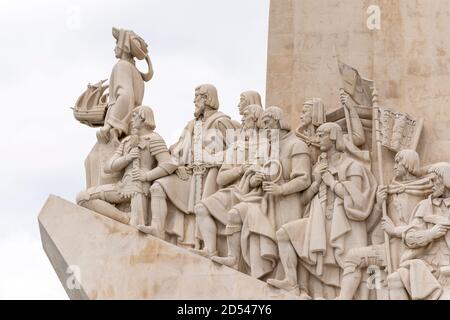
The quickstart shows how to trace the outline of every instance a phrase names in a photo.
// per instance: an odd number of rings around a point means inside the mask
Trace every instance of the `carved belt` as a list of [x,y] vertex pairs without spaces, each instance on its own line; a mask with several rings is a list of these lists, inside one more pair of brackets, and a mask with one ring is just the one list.
[[187,166],[187,169],[189,173],[195,175],[199,175],[203,176],[207,171],[209,169],[215,167],[215,165],[209,164],[192,164]]

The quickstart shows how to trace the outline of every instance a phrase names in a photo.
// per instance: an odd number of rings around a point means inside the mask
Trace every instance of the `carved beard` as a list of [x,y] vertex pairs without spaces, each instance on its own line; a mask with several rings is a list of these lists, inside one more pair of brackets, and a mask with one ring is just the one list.
[[194,113],[194,117],[197,119],[201,118],[204,114],[204,112],[206,108],[206,106],[204,105],[200,108],[196,109]]

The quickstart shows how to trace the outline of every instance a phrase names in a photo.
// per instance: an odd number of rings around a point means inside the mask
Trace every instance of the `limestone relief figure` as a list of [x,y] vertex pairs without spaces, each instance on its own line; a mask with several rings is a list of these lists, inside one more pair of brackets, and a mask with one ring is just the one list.
[[409,226],[403,233],[403,239],[406,249],[401,256],[399,268],[388,277],[390,299],[401,300],[426,300],[449,299],[450,257],[450,241],[449,237],[450,219],[450,163],[438,163],[430,167],[428,172],[433,174],[432,181],[433,181],[432,194],[426,199],[421,201],[414,209]]
[[[277,239],[282,262],[286,276],[283,280],[269,279],[268,283],[274,286],[288,290],[306,297],[311,294],[314,298],[322,298],[333,299],[338,295],[344,266],[345,255],[353,248],[367,245],[367,236],[366,219],[371,215],[376,191],[376,181],[373,175],[363,166],[345,154],[345,144],[341,127],[334,123],[325,123],[317,129],[320,148],[322,153],[313,170],[314,181],[311,187],[315,195],[311,201],[307,218],[296,220],[282,226],[277,232]],[[302,264],[304,272],[311,275],[312,285],[308,281],[308,277],[304,275],[298,280],[297,273],[298,261]],[[299,280],[307,282],[299,284]]]
[[[149,226],[140,225],[138,230],[165,239],[166,233],[176,237],[178,242],[184,243],[190,246],[194,245],[198,236],[198,232],[195,221],[194,208],[199,201],[218,191],[217,176],[222,162],[215,160],[215,155],[223,151],[227,146],[226,134],[228,129],[235,129],[235,125],[228,116],[219,111],[219,102],[216,89],[212,84],[199,85],[195,90],[195,97],[194,102],[195,106],[194,119],[187,124],[178,142],[170,148],[171,155],[177,163],[178,167],[175,174],[156,180],[150,190],[152,219]],[[168,203],[174,210],[168,210]]]
[[240,98],[239,104],[238,105],[239,113],[242,117],[243,116],[245,109],[250,105],[255,105],[262,106],[260,94],[257,92],[252,90],[250,91],[246,91],[241,93]]
[[262,278],[275,271],[278,260],[278,254],[276,244],[275,232],[277,228],[286,223],[300,218],[302,213],[302,207],[299,197],[299,192],[309,187],[311,180],[311,163],[309,151],[307,145],[290,131],[290,126],[282,110],[277,107],[270,107],[265,110],[262,119],[262,128],[270,132],[276,132],[280,135],[270,135],[269,140],[271,152],[277,152],[275,157],[278,161],[279,176],[274,180],[268,179],[268,175],[257,166],[249,168],[240,182],[241,197],[240,202],[228,212],[226,231],[228,235],[227,241],[228,245],[228,257],[212,257],[213,261],[238,269],[241,256],[253,277]]
[[[386,89],[386,80],[380,79],[378,83],[385,92],[382,106],[373,80],[362,77],[357,69],[338,60],[338,70],[318,86],[303,85],[268,97],[265,109],[258,91],[237,91],[240,122],[220,111],[217,88],[211,84],[198,85],[193,91],[194,118],[187,122],[177,142],[168,148],[163,138],[155,130],[154,110],[143,105],[145,83],[152,79],[153,69],[146,42],[132,30],[113,28],[116,62],[109,79],[89,84],[73,108],[74,117],[83,124],[97,128],[95,145],[85,161],[86,187],[77,196],[73,211],[84,217],[92,215],[105,230],[107,240],[114,237],[115,226],[122,231],[118,242],[128,272],[137,266],[159,267],[141,278],[148,286],[134,283],[143,292],[177,288],[183,295],[195,277],[205,282],[198,287],[243,291],[238,285],[226,283],[229,276],[250,284],[250,290],[267,291],[261,295],[302,299],[371,300],[375,299],[428,300],[450,299],[450,163],[430,158],[427,144],[442,128],[427,129],[427,123],[398,101],[396,88]],[[272,73],[268,87],[291,81],[281,71]],[[136,59],[147,61],[148,71],[144,75],[136,66]],[[299,120],[288,112],[302,104]],[[331,71],[335,55],[325,65]],[[292,79],[292,88],[299,80],[296,74]],[[276,67],[285,70],[285,64],[275,63]],[[405,105],[416,100],[401,100]],[[364,57],[358,56],[356,63],[361,63]],[[178,287],[178,281],[188,283]],[[369,73],[374,67],[363,69]]]
[[311,98],[313,99],[308,99],[303,103],[303,107],[300,116],[300,126],[296,129],[295,134],[307,144],[309,148],[311,156],[311,160],[314,164],[317,160],[320,153],[319,147],[316,135],[316,129],[321,125],[326,122],[325,108],[322,102],[319,98]]
[[201,200],[194,208],[196,219],[199,229],[204,241],[204,248],[200,250],[193,248],[194,252],[207,257],[218,256],[217,244],[218,228],[222,229],[222,235],[224,232],[224,228],[227,224],[227,213],[239,200],[240,191],[238,187],[240,181],[244,174],[252,165],[256,165],[258,152],[257,147],[258,132],[263,111],[262,107],[258,105],[251,105],[246,107],[242,117],[242,133],[235,146],[231,144],[233,160],[232,163],[224,163],[220,168],[217,178],[217,184],[222,188],[207,198]]
[[[115,55],[119,60],[113,68],[109,81],[109,106],[105,118],[103,127],[97,132],[97,136],[100,141],[106,142],[112,137],[118,137],[129,132],[129,124],[132,111],[135,107],[141,105],[144,97],[144,82],[149,81],[153,75],[153,67],[148,52],[147,45],[144,40],[131,30],[113,28],[112,31],[113,36],[116,40]],[[148,71],[145,75],[136,68],[134,57],[140,60],[145,59],[148,65]]]
[[[404,233],[409,227],[410,218],[416,205],[431,193],[431,181],[430,177],[421,177],[422,173],[419,160],[419,155],[413,150],[406,150],[399,151],[395,157],[394,177],[391,183],[387,186],[380,186],[378,190],[373,215],[378,217],[382,217],[382,203],[387,200],[387,215],[378,227],[388,233],[390,239],[389,243],[392,267],[395,271],[400,266],[400,258],[406,249],[402,238]],[[377,266],[386,270],[387,264],[386,253],[383,232],[374,232],[372,239],[373,246],[361,248],[355,248],[349,251],[345,258],[343,279],[341,285],[340,299],[354,299],[363,276],[368,276],[362,272],[369,267]],[[369,299],[368,285],[365,282],[360,288],[359,295],[359,299]]]
[[[121,172],[121,182],[93,187],[79,193],[77,197],[77,203],[82,206],[124,223],[135,225],[145,223],[147,216],[147,206],[150,186],[151,182],[159,178],[170,174],[175,171],[176,167],[171,158],[163,138],[153,131],[156,127],[152,109],[144,105],[135,109],[131,115],[131,134],[123,139],[114,154],[106,165],[105,170],[109,172]],[[116,205],[130,204],[130,212],[119,210]]]

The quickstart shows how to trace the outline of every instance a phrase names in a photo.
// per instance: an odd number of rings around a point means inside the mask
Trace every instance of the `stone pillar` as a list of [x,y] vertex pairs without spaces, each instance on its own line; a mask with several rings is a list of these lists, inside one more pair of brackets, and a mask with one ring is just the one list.
[[[336,53],[346,63],[358,69],[362,76],[375,80],[380,96],[380,106],[390,107],[408,113],[415,118],[421,117],[425,118],[425,127],[418,150],[425,164],[438,161],[450,161],[450,116],[448,112],[450,104],[450,13],[450,0],[417,0],[411,1],[395,0],[271,0],[270,11],[266,105],[278,105],[290,113],[293,125],[297,126],[299,113],[305,98],[312,97],[322,97],[328,111],[339,107],[339,90],[341,82],[336,61]],[[381,11],[381,29],[370,30],[366,24],[370,15],[367,11],[372,4],[378,6]]]

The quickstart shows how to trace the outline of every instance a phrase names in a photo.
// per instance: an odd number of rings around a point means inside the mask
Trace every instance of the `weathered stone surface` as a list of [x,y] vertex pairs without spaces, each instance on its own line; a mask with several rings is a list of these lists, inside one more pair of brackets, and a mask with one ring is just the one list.
[[[43,246],[68,295],[72,299],[280,299],[296,298],[283,291],[272,288],[265,283],[227,267],[216,264],[207,259],[194,254],[153,237],[138,232],[135,228],[125,225],[76,205],[59,197],[51,195],[38,216]],[[69,266],[79,267],[80,273],[78,279],[81,289],[69,289],[72,274],[66,272]]]
[[[328,111],[338,107],[339,89],[341,82],[335,57],[336,52],[342,61],[348,63],[358,69],[364,76],[375,80],[380,96],[380,105],[393,107],[398,111],[406,112],[415,118],[424,117],[425,127],[418,151],[425,163],[431,163],[450,158],[450,137],[447,131],[450,124],[450,119],[446,114],[448,107],[450,71],[448,67],[448,61],[450,57],[450,25],[448,21],[450,13],[450,2],[446,0],[420,0],[412,1],[390,0],[271,0],[269,32],[266,105],[278,105],[290,113],[293,124],[297,125],[303,101],[309,97],[321,97]],[[369,16],[367,9],[372,5],[378,5],[381,11],[381,30],[369,30],[366,23]]]

